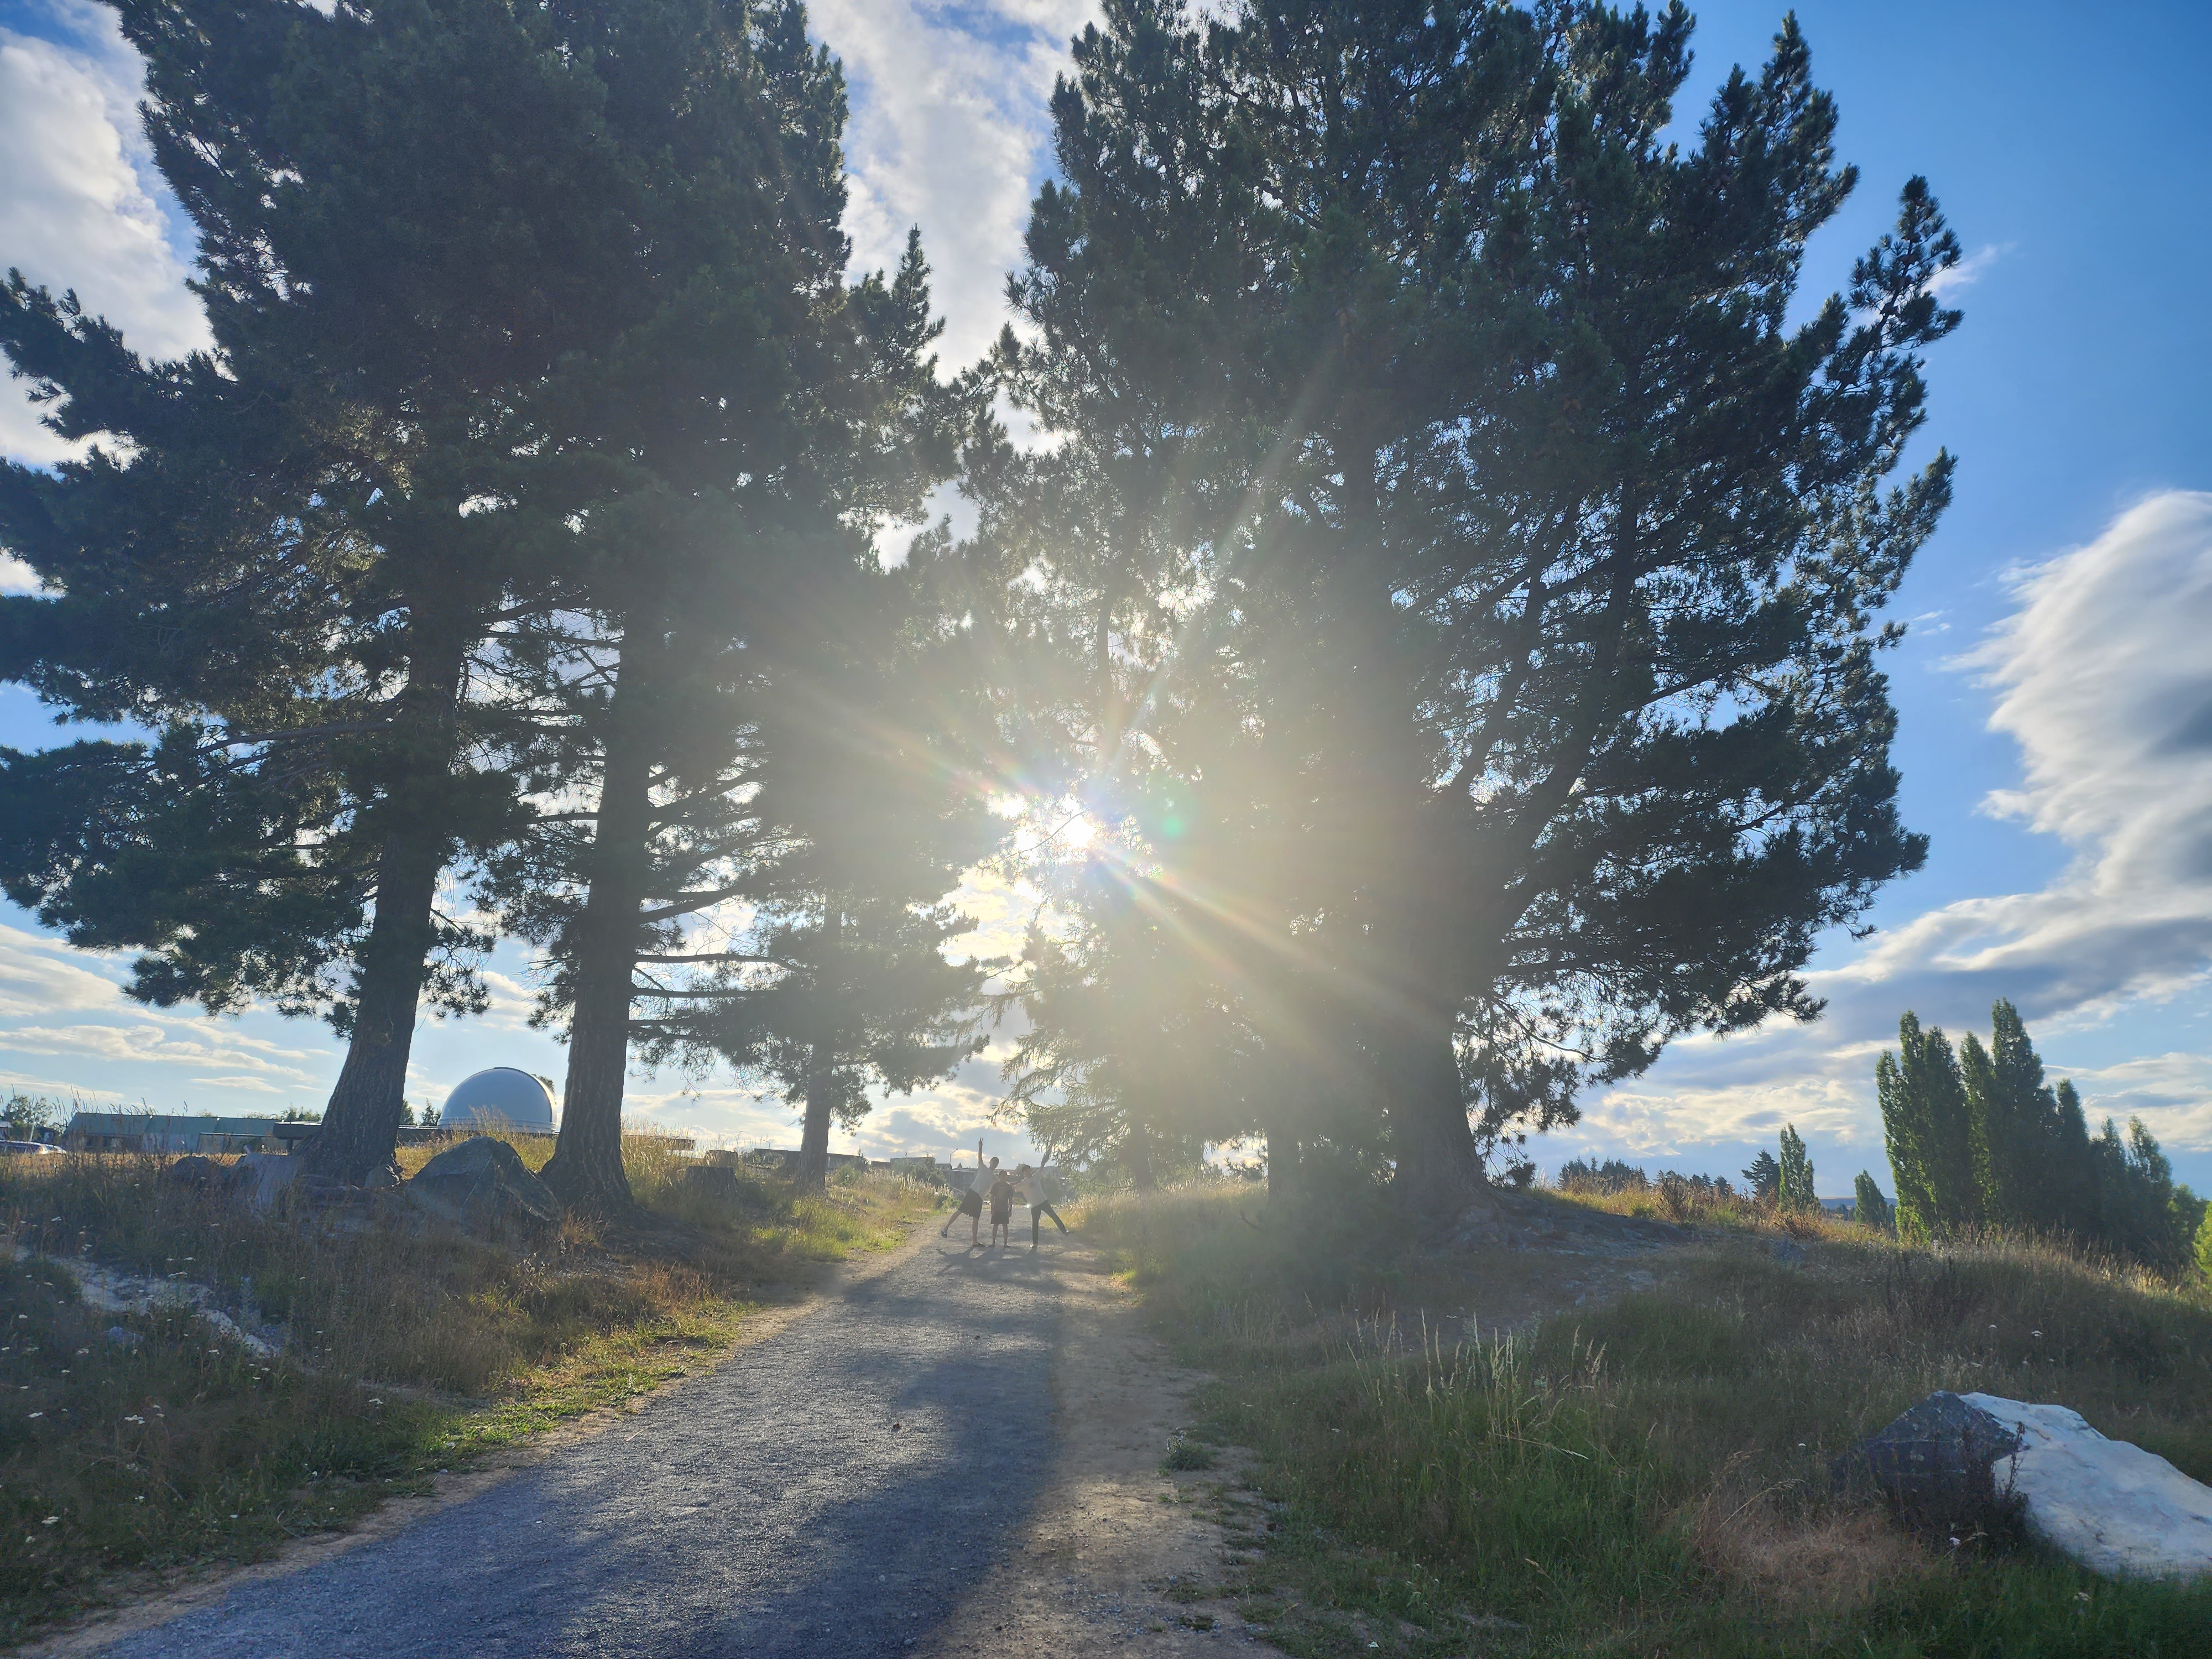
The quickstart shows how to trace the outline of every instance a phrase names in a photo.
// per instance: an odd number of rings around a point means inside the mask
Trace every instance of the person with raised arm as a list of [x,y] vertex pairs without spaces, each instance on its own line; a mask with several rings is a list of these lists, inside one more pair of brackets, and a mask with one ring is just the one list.
[[984,1200],[997,1176],[999,1161],[995,1157],[989,1159],[987,1167],[983,1155],[983,1143],[980,1136],[977,1146],[978,1165],[955,1213],[940,1231],[940,1238],[949,1236],[950,1229],[963,1215],[971,1219],[971,1248],[980,1248],[980,1224]]

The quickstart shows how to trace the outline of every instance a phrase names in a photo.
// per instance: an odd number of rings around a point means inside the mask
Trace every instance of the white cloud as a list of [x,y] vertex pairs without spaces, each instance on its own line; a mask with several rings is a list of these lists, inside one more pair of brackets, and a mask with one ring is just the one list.
[[[207,343],[208,336],[198,303],[184,287],[185,266],[168,243],[155,194],[161,187],[147,158],[134,107],[143,78],[141,64],[106,9],[65,1],[47,8],[73,37],[70,47],[0,28],[0,265],[19,266],[32,283],[77,292],[88,309],[122,326],[131,346],[151,356],[173,356]],[[69,447],[41,426],[20,386],[0,392],[0,453],[42,465],[64,458]]]
[[919,224],[934,272],[933,293],[949,326],[939,348],[947,368],[962,368],[982,354],[1005,320],[1001,293],[1005,274],[1018,261],[1028,206],[1045,158],[1047,100],[1073,33],[1096,13],[1092,0],[1002,0],[963,8],[908,0],[815,0],[809,11],[815,30],[842,61],[854,94],[846,145],[853,179],[846,222],[860,269],[890,266],[899,258],[908,228]]
[[98,960],[75,953],[56,939],[0,925],[0,1018],[33,1017],[60,1011],[114,1010],[124,1005],[116,984],[87,967]]
[[1881,1142],[1870,1088],[1874,1060],[1906,1007],[1954,1030],[1985,1028],[1990,1003],[2005,996],[2020,1006],[2054,1072],[2072,1074],[2094,1115],[2140,1114],[2172,1150],[2212,1152],[2212,1055],[2173,1052],[2103,1066],[2071,1064],[2066,1053],[2116,1019],[2133,1029],[2196,1008],[2212,970],[2212,493],[2158,494],[2123,514],[2094,542],[2019,576],[2014,611],[1960,663],[1996,695],[1990,725],[2019,744],[2021,781],[1986,801],[1984,810],[2063,840],[2074,856],[2057,878],[2039,890],[1973,897],[1935,908],[1881,936],[1853,960],[1809,976],[1830,1006],[1818,1024],[1677,1045],[1650,1075],[1594,1099],[1571,1146],[1600,1145],[1655,1157],[1700,1146],[1771,1139],[1783,1121],[1878,1157]]
[[1947,298],[1978,283],[1994,264],[2013,251],[2014,244],[2008,243],[2001,245],[1985,245],[1947,270],[1938,273],[1928,284],[1929,291],[1940,298]]

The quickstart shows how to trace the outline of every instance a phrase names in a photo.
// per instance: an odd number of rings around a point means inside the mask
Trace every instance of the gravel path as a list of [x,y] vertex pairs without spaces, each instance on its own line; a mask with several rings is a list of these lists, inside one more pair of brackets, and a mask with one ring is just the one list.
[[612,1428],[415,1526],[299,1574],[244,1584],[220,1601],[103,1650],[116,1659],[201,1659],[201,1656],[588,1656],[605,1659],[669,1656],[905,1655],[1004,1555],[1052,1458],[1050,1369],[1059,1302],[1049,1250],[968,1253],[930,1228],[921,1249]]

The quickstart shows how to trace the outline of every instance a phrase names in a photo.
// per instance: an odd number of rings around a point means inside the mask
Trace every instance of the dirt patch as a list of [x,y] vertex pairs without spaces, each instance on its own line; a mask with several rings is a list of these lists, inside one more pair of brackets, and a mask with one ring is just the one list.
[[[1237,1562],[1217,1516],[1243,1500],[1237,1453],[1179,1438],[1193,1415],[1190,1395],[1200,1378],[1174,1366],[1146,1325],[1134,1295],[1109,1278],[1094,1250],[1073,1238],[1060,1246],[1063,1304],[1053,1372],[1060,1454],[1033,1505],[1027,1539],[1000,1560],[950,1623],[916,1646],[921,1656],[1042,1653],[1075,1659],[1131,1652],[1210,1654],[1253,1641],[1223,1579]],[[1212,1467],[1164,1469],[1176,1448],[1176,1462]]]

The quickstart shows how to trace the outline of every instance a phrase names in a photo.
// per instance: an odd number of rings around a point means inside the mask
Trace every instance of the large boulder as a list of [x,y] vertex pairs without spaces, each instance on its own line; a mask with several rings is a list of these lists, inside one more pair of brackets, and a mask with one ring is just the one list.
[[2195,1578],[2212,1573],[2212,1489],[2186,1477],[2163,1459],[2130,1443],[2106,1438],[2069,1407],[1938,1391],[1836,1462],[1831,1471],[1839,1486],[1877,1488],[1911,1518],[1944,1520],[1955,1526],[2015,1512],[2030,1533],[2091,1570],[2114,1577]]
[[507,1230],[541,1228],[557,1224],[562,1210],[552,1191],[527,1170],[512,1145],[487,1137],[476,1137],[461,1142],[434,1157],[403,1188],[407,1200],[421,1211],[475,1231],[495,1234]]
[[1909,1523],[1930,1528],[1970,1526],[1993,1515],[1999,1507],[1992,1467],[2019,1447],[2018,1437],[1995,1419],[1952,1393],[1939,1390],[1833,1462],[1831,1475],[1838,1487],[1878,1491],[1899,1509]]
[[2115,1577],[2194,1579],[2212,1574],[2212,1489],[2183,1474],[2166,1460],[2132,1443],[2106,1438],[2069,1407],[2047,1404],[2030,1404],[1975,1392],[1960,1398],[2014,1435],[2018,1449],[1992,1468],[1993,1478],[2024,1498],[2027,1525],[2043,1540],[2096,1572]]
[[259,1214],[275,1208],[301,1175],[306,1161],[282,1154],[256,1153],[244,1154],[232,1168],[228,1176],[233,1190],[241,1195],[249,1209]]

